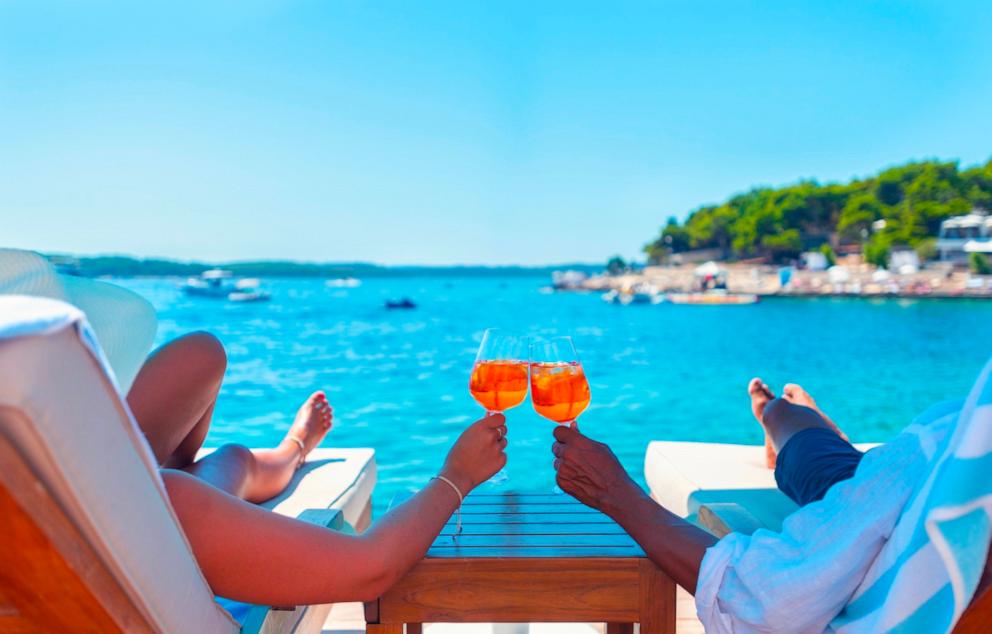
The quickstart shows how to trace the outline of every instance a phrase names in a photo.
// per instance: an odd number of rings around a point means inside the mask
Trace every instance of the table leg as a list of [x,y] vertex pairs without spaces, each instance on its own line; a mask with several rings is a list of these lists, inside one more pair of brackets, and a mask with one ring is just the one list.
[[606,634],[633,634],[634,628],[632,623],[606,623]]
[[675,634],[676,628],[676,584],[653,563],[646,559],[640,562],[639,571],[640,581],[639,602],[640,634]]

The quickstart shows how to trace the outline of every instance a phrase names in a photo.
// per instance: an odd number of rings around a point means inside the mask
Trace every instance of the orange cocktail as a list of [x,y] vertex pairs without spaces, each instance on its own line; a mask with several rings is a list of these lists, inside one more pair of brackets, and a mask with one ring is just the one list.
[[489,412],[501,412],[518,405],[526,398],[528,386],[528,365],[526,361],[506,360],[487,360],[476,362],[471,374],[469,387],[472,397]]
[[590,388],[582,367],[578,361],[570,362],[533,362],[530,366],[531,399],[535,410],[539,415],[562,424],[572,423],[589,405],[591,398]]

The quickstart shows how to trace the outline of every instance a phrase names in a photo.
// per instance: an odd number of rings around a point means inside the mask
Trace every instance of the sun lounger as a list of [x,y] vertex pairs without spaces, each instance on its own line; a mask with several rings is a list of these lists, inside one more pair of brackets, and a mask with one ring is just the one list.
[[[75,322],[58,318],[73,312],[67,304],[36,298],[0,297],[0,540],[0,631],[238,632],[242,628],[218,605],[198,568],[169,503],[150,450],[114,386],[96,342]],[[375,466],[371,450],[330,450],[299,474],[286,495],[270,502],[276,511],[334,526],[367,522],[370,492],[375,480]],[[329,606],[288,611],[260,609],[244,631],[318,631]],[[27,305],[32,311],[33,327],[12,323]],[[314,499],[320,499],[317,511],[305,508]]]
[[[696,442],[654,441],[649,444],[645,459],[645,478],[653,498],[671,511],[698,523],[706,517],[712,517],[713,513],[700,513],[701,507],[706,506],[708,510],[719,509],[727,519],[741,522],[739,528],[746,529],[750,521],[751,532],[760,525],[778,530],[781,526],[781,521],[798,507],[777,489],[773,471],[765,466],[764,446]],[[855,445],[863,451],[875,446],[869,443]],[[739,509],[748,509],[746,514]]]

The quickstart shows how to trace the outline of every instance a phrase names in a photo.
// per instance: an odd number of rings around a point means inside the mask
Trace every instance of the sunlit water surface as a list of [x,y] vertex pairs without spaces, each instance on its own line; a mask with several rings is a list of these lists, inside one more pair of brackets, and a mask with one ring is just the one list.
[[[370,280],[355,289],[328,288],[319,280],[274,280],[267,283],[274,296],[268,304],[236,304],[184,296],[176,279],[116,280],[150,299],[160,315],[158,343],[192,330],[209,330],[225,343],[230,363],[207,443],[240,442],[257,448],[281,441],[299,405],[312,390],[325,389],[335,409],[335,426],[325,445],[376,448],[379,475],[375,498],[378,512],[398,493],[419,488],[438,470],[447,448],[461,430],[483,412],[467,393],[468,377],[484,328],[499,327],[533,336],[573,335],[591,384],[592,404],[580,421],[582,431],[610,444],[625,466],[642,482],[645,445],[655,439],[759,443],[763,437],[749,410],[745,387],[749,378],[758,374],[776,389],[789,380],[803,384],[855,441],[885,441],[933,401],[964,395],[992,349],[992,301],[818,300],[777,299],[750,306],[610,306],[593,294],[540,294],[543,279],[393,279]],[[509,483],[513,488],[548,490],[554,485],[550,451],[552,424],[538,417],[527,402],[509,412]],[[406,311],[384,310],[385,299],[410,296],[419,308]]]

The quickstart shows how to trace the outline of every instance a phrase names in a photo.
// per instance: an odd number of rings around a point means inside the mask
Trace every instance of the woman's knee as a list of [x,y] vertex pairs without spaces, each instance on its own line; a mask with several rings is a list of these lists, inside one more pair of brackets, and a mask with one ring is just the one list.
[[206,381],[219,382],[223,378],[227,364],[227,357],[224,347],[217,337],[207,332],[197,331],[182,336],[164,345],[153,357],[160,363],[166,363],[173,366],[177,364],[181,365],[188,376],[198,382]]
[[222,460],[229,464],[233,464],[246,471],[250,471],[254,468],[255,460],[254,456],[250,449],[241,444],[229,443],[220,446],[214,453],[212,457],[215,460]]
[[207,365],[226,369],[227,355],[222,343],[215,335],[205,331],[197,331],[183,336],[175,341],[176,345],[182,345],[188,354],[195,356],[197,360]]

